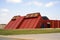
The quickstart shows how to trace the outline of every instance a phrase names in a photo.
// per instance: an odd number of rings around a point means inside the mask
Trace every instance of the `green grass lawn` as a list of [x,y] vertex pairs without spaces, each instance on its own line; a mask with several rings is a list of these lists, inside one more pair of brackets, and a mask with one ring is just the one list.
[[60,29],[58,28],[43,28],[41,29],[26,29],[14,30],[6,30],[0,29],[0,35],[12,35],[25,34],[38,34],[51,33],[60,33]]

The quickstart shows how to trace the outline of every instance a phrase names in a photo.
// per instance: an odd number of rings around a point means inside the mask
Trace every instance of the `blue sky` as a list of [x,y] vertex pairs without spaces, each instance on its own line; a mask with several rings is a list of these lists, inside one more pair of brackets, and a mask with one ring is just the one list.
[[56,20],[60,20],[60,0],[0,0],[0,24],[5,24],[9,22],[13,16],[18,15],[22,15],[23,16],[29,13],[40,12],[40,13],[42,16],[46,16],[50,19]]

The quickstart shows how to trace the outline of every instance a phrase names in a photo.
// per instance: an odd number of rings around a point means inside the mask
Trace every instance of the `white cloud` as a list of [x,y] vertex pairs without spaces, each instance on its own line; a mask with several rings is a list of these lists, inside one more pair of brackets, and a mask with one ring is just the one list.
[[50,2],[45,5],[46,7],[50,7],[54,5],[54,3],[52,2]]
[[0,24],[7,24],[11,18],[7,15],[9,14],[1,14],[0,17]]
[[0,10],[2,11],[1,12],[0,16],[3,17],[8,16],[9,10],[5,8]]
[[2,12],[9,12],[9,10],[4,8],[5,9],[1,9]]
[[8,16],[8,13],[2,13],[1,16],[6,17],[4,16]]
[[46,3],[35,1],[31,1],[33,2],[28,2],[23,5],[33,5],[38,6],[41,7],[39,6],[49,7],[53,6],[59,3],[60,3],[59,1],[55,1]]
[[9,10],[5,8],[4,9],[0,9],[1,13],[0,11],[0,24],[3,23],[3,24],[8,23],[9,19],[10,21],[9,14]]
[[55,5],[60,2],[56,1],[54,2],[50,2],[46,4],[45,3],[45,7],[50,7]]
[[25,3],[25,5],[31,5],[42,6],[44,4],[42,2],[34,1],[30,2]]
[[32,3],[37,6],[42,6],[43,4],[43,3],[35,1]]
[[21,3],[23,1],[21,0],[6,0],[6,2],[17,3]]
[[24,3],[24,5],[32,5],[32,2],[26,2],[28,3]]

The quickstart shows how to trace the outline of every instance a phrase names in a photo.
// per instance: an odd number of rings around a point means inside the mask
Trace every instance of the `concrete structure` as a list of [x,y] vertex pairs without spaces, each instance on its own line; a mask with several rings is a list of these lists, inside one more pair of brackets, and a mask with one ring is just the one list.
[[45,16],[41,16],[40,13],[30,13],[32,14],[28,14],[25,16],[14,16],[11,20],[6,26],[4,29],[30,29],[43,28],[60,28],[60,20],[51,20]]
[[0,24],[0,29],[5,29],[3,28],[7,25],[5,24]]

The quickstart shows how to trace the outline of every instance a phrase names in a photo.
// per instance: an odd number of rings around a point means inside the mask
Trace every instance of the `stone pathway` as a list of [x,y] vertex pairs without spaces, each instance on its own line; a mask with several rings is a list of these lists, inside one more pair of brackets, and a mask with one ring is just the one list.
[[60,33],[52,33],[48,34],[33,34],[21,35],[12,35],[4,36],[0,35],[0,37],[13,38],[21,39],[32,40],[60,40]]

